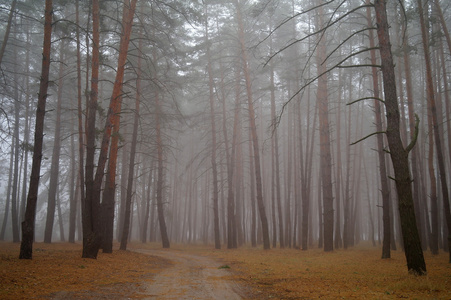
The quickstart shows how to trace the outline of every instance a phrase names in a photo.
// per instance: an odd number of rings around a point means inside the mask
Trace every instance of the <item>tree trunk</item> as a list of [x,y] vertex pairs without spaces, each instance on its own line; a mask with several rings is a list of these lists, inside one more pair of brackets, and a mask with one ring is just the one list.
[[[324,251],[332,251],[334,246],[334,212],[333,201],[332,178],[332,169],[330,143],[329,115],[327,81],[327,75],[322,75],[318,80],[317,100],[319,108],[320,140],[320,154],[321,158],[320,163],[322,182],[324,229]],[[326,57],[326,36],[322,35],[318,43],[316,60],[317,64],[317,74],[324,74],[327,68],[325,61]],[[317,23],[320,27],[324,25],[324,15],[323,6],[320,6],[317,18]]]
[[100,244],[99,230],[100,202],[98,198],[97,201],[93,198],[94,188],[94,168],[96,129],[96,118],[98,97],[99,65],[99,46],[100,48],[99,21],[100,15],[99,0],[92,0],[92,39],[91,78],[91,84],[89,104],[87,105],[86,136],[86,155],[85,178],[86,191],[82,204],[83,243],[83,247],[82,258],[96,258]]
[[[272,186],[272,190],[276,189],[275,190],[275,194],[272,201],[277,203],[277,209],[279,224],[279,238],[280,248],[285,248],[284,237],[284,231],[281,198],[280,178],[279,161],[278,124],[276,117],[275,93],[274,76],[274,69],[271,63],[270,72],[270,87],[271,107],[272,133],[271,140],[272,152],[271,150],[272,158],[272,164],[273,168],[271,173],[273,183]],[[273,234],[275,235],[277,227],[273,224]],[[273,236],[273,247],[275,247],[276,240]],[[275,210],[273,206],[273,214],[275,214]],[[273,222],[275,223],[275,219],[273,216]],[[271,40],[271,49],[272,47],[272,38]]]
[[[424,56],[426,67],[427,98],[431,112],[433,127],[433,131],[437,155],[437,159],[440,177],[440,180],[442,192],[442,197],[444,205],[444,214],[448,229],[448,243],[451,243],[451,216],[449,200],[449,196],[446,165],[443,153],[442,142],[440,135],[440,126],[441,122],[438,118],[437,107],[435,99],[431,65],[429,47],[428,43],[429,39],[426,29],[422,4],[422,0],[417,0],[420,18]],[[451,251],[449,251],[449,263],[451,263]]]
[[[23,144],[25,145],[24,150],[24,156],[23,163],[24,167],[22,181],[23,179],[22,188],[21,199],[19,216],[20,220],[24,219],[25,210],[27,194],[28,180],[29,180],[28,173],[28,154],[29,150],[30,122],[31,117],[30,114],[30,77],[30,49],[27,49],[26,54],[25,60],[26,68],[26,77],[25,82],[26,87],[25,113],[24,139]],[[26,40],[28,44],[31,38],[29,22],[26,27],[27,32],[26,33],[27,37]]]
[[[84,141],[83,120],[82,95],[81,82],[82,79],[81,74],[81,60],[80,31],[79,26],[76,27],[77,55],[77,106],[78,128],[78,149],[79,155],[78,182],[79,186],[78,188],[80,195],[81,202],[84,203],[85,195],[85,188],[84,167]],[[78,197],[74,197],[74,202],[71,202],[70,207],[70,217],[69,238],[69,242],[75,242],[75,223],[77,207],[77,203],[76,202]],[[76,0],[76,21],[77,25],[79,24],[79,0]]]
[[44,237],[44,243],[51,243],[53,231],[58,184],[59,176],[59,169],[61,146],[61,126],[62,100],[63,84],[64,60],[65,40],[63,39],[60,44],[60,48],[59,59],[60,63],[59,65],[58,84],[57,101],[54,140],[51,164],[50,173],[50,178],[48,196],[48,201],[46,223]]
[[[250,183],[249,190],[250,188],[251,220],[251,246],[253,247],[257,247],[257,215],[256,208],[255,181],[255,176],[254,163],[252,159],[250,159],[249,176]],[[250,141],[248,144],[249,157],[253,156],[252,155],[252,145]]]
[[387,123],[386,134],[388,142],[395,175],[395,180],[398,197],[398,203],[403,237],[408,270],[413,273],[420,275],[426,274],[426,266],[422,250],[414,213],[413,200],[409,167],[408,154],[410,150],[414,145],[415,140],[412,141],[407,148],[403,147],[400,135],[400,117],[397,99],[393,59],[391,51],[385,2],[380,0],[375,0],[375,8],[381,65],[385,98],[385,102]]
[[219,217],[219,211],[218,200],[219,196],[218,183],[218,175],[216,159],[216,149],[217,145],[216,138],[216,129],[214,96],[214,84],[211,57],[210,42],[209,38],[208,25],[208,18],[207,5],[205,4],[205,8],[206,17],[205,24],[205,41],[207,45],[207,69],[209,81],[209,95],[210,109],[211,129],[212,139],[211,162],[212,166],[213,186],[213,202],[214,224],[214,231],[215,249],[221,249],[220,240]]
[[[341,138],[341,117],[342,113],[340,107],[337,107],[336,129],[336,140],[337,146],[336,156],[337,156],[335,164],[336,164],[335,187],[336,211],[335,216],[335,238],[334,245],[335,249],[341,248],[343,244],[341,234],[341,191],[342,177]],[[343,83],[342,78],[341,71],[339,71],[339,86],[341,87]],[[338,100],[338,104],[342,102],[342,94],[339,90]]]
[[117,160],[119,139],[120,115],[116,114],[113,123],[113,131],[109,154],[108,166],[106,176],[105,184],[102,197],[101,210],[102,226],[102,246],[101,246],[103,253],[112,253],[113,251],[114,222],[116,179]]
[[[13,179],[12,184],[11,207],[11,217],[13,233],[13,242],[16,243],[20,242],[19,225],[18,211],[19,193],[19,176],[20,144],[20,138],[19,134],[20,130],[20,110],[21,100],[19,94],[18,77],[16,73],[14,76],[14,117],[14,130],[13,134],[14,142],[14,160]],[[17,51],[15,51],[15,60],[17,64]]]
[[22,223],[22,238],[19,259],[32,259],[32,250],[34,235],[36,208],[40,175],[40,171],[42,156],[43,137],[45,109],[46,103],[49,80],[51,40],[52,24],[53,6],[52,0],[45,0],[45,11],[44,34],[40,87],[38,97],[38,101],[36,113],[36,118],[33,157],[30,182],[24,221]]
[[157,185],[156,192],[157,208],[158,218],[162,243],[163,248],[169,248],[170,246],[169,237],[168,237],[165,219],[164,212],[163,194],[164,168],[164,162],[163,145],[161,129],[161,115],[162,113],[160,104],[159,93],[158,91],[155,91],[155,106],[156,111],[155,115],[156,131],[157,155]]
[[[381,186],[382,203],[383,217],[382,215],[383,223],[383,238],[382,257],[383,259],[391,257],[390,248],[390,195],[386,165],[383,135],[378,133],[377,138],[377,146],[379,166],[379,171]],[[377,68],[372,66],[372,75],[373,91],[375,111],[376,131],[381,132],[383,131],[382,120],[382,109],[380,101],[379,82],[378,72]],[[369,35],[370,49],[375,47],[373,30],[369,30]],[[371,50],[370,54],[371,56],[371,64],[376,67],[377,64],[375,50]],[[370,8],[367,8],[367,16],[368,26],[371,27],[371,13]],[[369,4],[369,0],[367,0],[367,4]]]
[[441,27],[443,31],[445,38],[447,42],[449,52],[451,53],[451,39],[449,31],[447,27],[439,1],[440,0],[436,0],[432,1],[434,2],[436,9],[437,14],[440,21]]
[[[78,169],[76,159],[76,151],[75,140],[74,135],[71,135],[70,142],[71,146],[70,149],[70,153],[71,157],[70,160],[71,169],[70,167],[69,200],[69,223],[68,242],[75,243],[75,235],[76,221],[77,205],[78,201],[77,200],[79,196],[79,182]],[[72,123],[72,130],[74,129],[73,122]]]
[[245,44],[244,30],[242,21],[241,10],[239,6],[239,2],[235,0],[235,4],[237,12],[237,17],[241,54],[241,58],[243,66],[244,78],[245,78],[249,118],[249,124],[251,132],[254,156],[254,164],[256,176],[257,202],[262,227],[263,241],[263,245],[264,249],[270,249],[270,241],[269,236],[268,223],[264,205],[262,181],[261,174],[260,153],[255,120],[255,114],[252,94],[251,81],[248,67],[247,50]]
[[[10,161],[8,175],[8,181],[6,193],[6,199],[5,210],[4,212],[2,225],[0,235],[0,240],[4,241],[5,237],[5,234],[10,207],[11,197],[11,190],[13,165],[14,151],[10,151]],[[12,148],[14,148],[15,141],[13,136],[12,141]]]
[[13,0],[12,4],[11,5],[10,12],[8,16],[8,21],[6,27],[5,34],[3,40],[2,45],[0,49],[0,65],[1,65],[6,47],[9,37],[11,27],[12,23],[12,19],[15,11],[15,7],[17,2],[17,0]]
[[229,156],[229,150],[226,131],[224,123],[223,128],[225,139],[226,150],[227,160],[227,170],[228,192],[227,215],[227,248],[230,249],[236,247],[236,240],[235,203],[235,196],[233,190],[233,175],[234,171],[235,149],[236,151],[238,125],[240,121],[241,112],[240,111],[240,92],[238,80],[239,80],[240,72],[238,65],[236,68],[235,81],[236,79],[235,88],[235,97],[234,118],[232,138],[231,151]]
[[[301,247],[304,251],[308,249],[308,244],[313,242],[312,238],[308,239],[312,232],[311,224],[310,203],[312,179],[313,179],[312,173],[313,167],[313,154],[315,135],[316,130],[310,130],[310,122],[307,123],[305,142],[306,140],[305,153],[305,157],[302,152],[300,153],[301,167],[301,182],[302,188],[301,192],[302,196],[302,238]],[[315,106],[313,116],[313,121],[312,128],[316,128],[317,118],[317,114],[318,106],[316,103]],[[311,90],[309,86],[307,91],[309,104],[307,108],[308,113],[310,110],[310,98]],[[304,161],[305,163],[304,167],[303,167]],[[301,120],[298,121],[301,123]]]
[[[138,66],[137,71],[136,90],[137,90],[135,98],[135,114],[133,126],[132,140],[131,145],[130,152],[129,171],[127,185],[126,202],[123,232],[122,231],[121,239],[120,250],[126,250],[129,233],[130,211],[130,207],[132,200],[133,192],[133,188],[135,161],[137,145],[138,129],[140,114],[141,80],[141,56],[142,55],[138,54]],[[141,53],[141,49],[142,43],[140,38],[139,43],[139,53]],[[114,214],[114,208],[113,211]]]
[[147,242],[148,229],[149,225],[149,220],[151,201],[151,194],[153,177],[152,174],[153,174],[152,170],[154,165],[152,161],[149,168],[149,170],[148,179],[146,193],[142,195],[144,196],[145,195],[146,204],[143,223],[143,229],[141,237],[142,244]]
[[[132,0],[128,6],[128,1],[124,0],[122,20],[122,30],[119,50],[118,65],[107,117],[102,138],[95,177],[91,188],[86,190],[86,204],[90,203],[94,207],[89,217],[93,218],[92,222],[93,226],[90,232],[86,238],[87,243],[83,245],[83,258],[96,258],[101,244],[102,234],[100,200],[101,187],[103,179],[105,166],[107,158],[107,154],[113,128],[116,123],[119,127],[118,115],[121,109],[123,81],[126,61],[133,21],[134,14],[137,0]],[[93,24],[94,22],[94,12],[93,14]],[[90,127],[88,131],[93,130]],[[98,0],[93,0],[93,3]]]

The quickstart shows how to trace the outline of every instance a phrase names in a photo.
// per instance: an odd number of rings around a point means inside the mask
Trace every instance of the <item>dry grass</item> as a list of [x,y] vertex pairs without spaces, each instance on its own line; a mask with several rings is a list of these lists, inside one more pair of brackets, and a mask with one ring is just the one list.
[[420,299],[451,299],[451,266],[448,262],[448,253],[442,253],[437,256],[432,256],[429,252],[425,253],[428,275],[420,277],[408,274],[404,254],[400,251],[392,251],[392,258],[381,260],[381,248],[362,247],[345,250],[336,250],[330,254],[318,249],[303,251],[291,249],[273,249],[268,251],[248,248],[236,250],[202,251],[197,249],[197,252],[223,259],[237,275],[238,279],[247,284],[255,287],[264,298],[289,299],[313,299],[317,298],[338,299],[390,299],[397,298]]
[[111,294],[118,299],[129,297],[138,296],[141,285],[170,263],[159,258],[127,251],[116,251],[112,254],[99,253],[97,260],[80,258],[82,246],[78,244],[60,243],[51,244],[35,243],[33,249],[33,260],[18,260],[20,244],[0,243],[0,299],[41,299],[50,297],[63,299],[68,298],[104,298],[111,299]]
[[[418,277],[407,274],[404,254],[400,251],[392,251],[392,259],[380,260],[381,248],[358,247],[347,250],[338,250],[328,253],[315,249],[304,251],[289,249],[274,249],[267,251],[261,249],[243,248],[232,250],[213,250],[212,247],[171,245],[172,249],[213,257],[219,260],[218,267],[229,267],[234,274],[234,279],[253,289],[255,299],[313,299],[317,298],[334,299],[392,299],[397,298],[420,299],[451,299],[451,266],[448,262],[448,254],[443,252],[437,256],[432,256],[428,251],[425,254],[428,271],[428,276]],[[115,251],[112,255],[100,253],[97,260],[81,258],[81,244],[34,244],[34,260],[18,260],[19,244],[0,243],[0,299],[6,299],[55,297],[62,299],[68,295],[61,291],[68,291],[71,298],[140,298],[140,287],[150,281],[153,274],[168,266],[169,262],[154,257],[126,251]],[[136,248],[161,249],[161,244],[131,244]]]

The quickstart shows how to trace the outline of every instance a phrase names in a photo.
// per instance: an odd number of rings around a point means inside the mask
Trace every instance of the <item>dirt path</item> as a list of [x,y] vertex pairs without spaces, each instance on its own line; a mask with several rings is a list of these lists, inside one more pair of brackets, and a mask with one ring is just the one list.
[[188,254],[175,250],[152,250],[134,249],[133,251],[145,254],[162,257],[173,262],[174,264],[155,276],[152,283],[146,288],[144,292],[146,299],[242,299],[243,292],[239,285],[230,279],[231,273],[226,269],[221,268],[221,263],[206,257]]

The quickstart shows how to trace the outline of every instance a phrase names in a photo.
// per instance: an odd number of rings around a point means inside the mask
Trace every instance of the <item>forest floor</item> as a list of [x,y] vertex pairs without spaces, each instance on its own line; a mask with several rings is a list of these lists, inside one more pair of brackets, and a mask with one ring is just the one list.
[[19,244],[0,242],[0,299],[162,299],[240,299],[341,299],[393,299],[397,298],[420,299],[451,299],[451,266],[448,262],[448,254],[443,252],[435,256],[425,252],[428,275],[419,277],[408,274],[404,254],[400,251],[392,251],[392,258],[382,260],[380,247],[359,246],[346,250],[336,250],[328,254],[318,248],[305,251],[293,249],[272,249],[267,251],[247,247],[231,250],[215,250],[210,246],[192,245],[188,246],[171,245],[171,249],[161,249],[161,245],[133,243],[129,245],[130,251],[115,251],[111,254],[99,253],[97,260],[81,258],[81,244],[57,243],[52,244],[34,243],[33,260],[18,260]]

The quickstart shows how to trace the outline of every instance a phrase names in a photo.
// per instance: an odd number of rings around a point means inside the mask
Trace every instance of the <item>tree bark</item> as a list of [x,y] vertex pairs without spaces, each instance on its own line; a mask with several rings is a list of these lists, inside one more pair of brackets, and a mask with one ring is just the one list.
[[35,221],[36,209],[41,166],[43,141],[44,121],[46,103],[49,80],[51,45],[53,6],[52,0],[45,0],[45,11],[44,34],[42,62],[40,85],[36,114],[36,118],[33,154],[33,160],[32,164],[31,175],[24,221],[22,223],[22,239],[19,257],[21,259],[32,259],[32,249],[34,237]]

